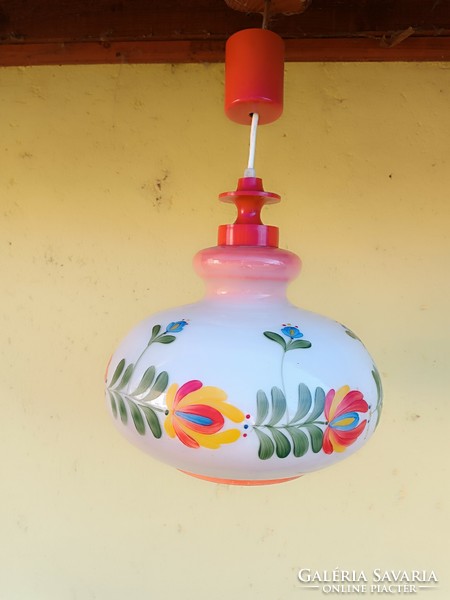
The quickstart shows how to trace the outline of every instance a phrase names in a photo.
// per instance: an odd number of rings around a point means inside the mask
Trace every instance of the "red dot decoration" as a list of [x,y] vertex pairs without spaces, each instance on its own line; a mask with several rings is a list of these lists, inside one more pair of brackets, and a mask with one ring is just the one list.
[[249,415],[248,413],[245,418],[248,419],[252,418],[251,417],[250,413]]

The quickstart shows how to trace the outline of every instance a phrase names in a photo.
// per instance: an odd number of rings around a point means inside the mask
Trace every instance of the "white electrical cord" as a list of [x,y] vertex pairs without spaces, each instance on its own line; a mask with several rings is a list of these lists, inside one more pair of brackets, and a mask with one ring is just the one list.
[[257,130],[259,118],[259,113],[252,113],[252,119],[250,133],[250,138],[249,153],[248,164],[247,168],[244,173],[244,177],[256,177],[256,172],[254,167],[255,159],[256,144]]

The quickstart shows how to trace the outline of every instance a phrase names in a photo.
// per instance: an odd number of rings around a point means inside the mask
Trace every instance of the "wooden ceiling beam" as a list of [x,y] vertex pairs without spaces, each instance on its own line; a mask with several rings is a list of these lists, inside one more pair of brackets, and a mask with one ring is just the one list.
[[[225,42],[207,41],[163,41],[161,42],[86,42],[22,44],[5,44],[0,48],[1,57],[0,66],[64,65],[87,64],[99,64],[204,63],[223,62]],[[386,48],[380,45],[380,40],[360,38],[339,38],[292,40],[286,40],[286,62],[334,62],[369,61],[389,62],[396,61],[450,61],[450,37],[444,42],[442,38],[410,38],[395,46]]]
[[[116,63],[223,62],[225,41],[233,33],[243,28],[261,26],[261,15],[241,13],[230,9],[223,0],[99,0],[94,3],[90,0],[4,0],[0,6],[0,65],[81,64]],[[312,0],[312,4],[302,15],[275,15],[270,26],[286,40],[287,60],[295,61],[414,60],[450,60],[450,2],[435,0]]]

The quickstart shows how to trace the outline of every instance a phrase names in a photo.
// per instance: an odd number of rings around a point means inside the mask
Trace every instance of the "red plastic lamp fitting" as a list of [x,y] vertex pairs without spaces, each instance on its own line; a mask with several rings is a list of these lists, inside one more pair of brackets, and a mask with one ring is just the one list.
[[278,227],[263,224],[260,217],[260,212],[264,205],[276,203],[281,199],[279,195],[271,192],[264,191],[261,178],[244,177],[239,179],[236,191],[221,193],[219,197],[221,201],[236,204],[238,215],[235,223],[218,226],[218,244],[230,246],[255,246],[278,247],[279,233]]
[[[271,123],[281,116],[283,109],[284,59],[284,43],[281,37],[271,31],[264,29],[248,29],[237,32],[228,39],[226,46],[225,71],[225,111],[228,118],[240,124],[251,125],[252,115],[257,112],[259,124]],[[222,201],[235,203],[238,213],[235,223],[219,226],[218,244],[230,246],[253,246],[278,247],[279,233],[277,227],[263,224],[260,217],[261,210],[265,204],[271,204],[280,201],[280,195],[264,191],[261,178],[245,176],[239,180],[237,191],[221,193],[219,197]]]
[[250,124],[252,113],[258,112],[260,125],[273,122],[281,116],[283,109],[284,64],[284,43],[282,38],[270,30],[264,29],[246,29],[233,34],[226,43],[225,71],[225,112],[228,118],[240,124]]

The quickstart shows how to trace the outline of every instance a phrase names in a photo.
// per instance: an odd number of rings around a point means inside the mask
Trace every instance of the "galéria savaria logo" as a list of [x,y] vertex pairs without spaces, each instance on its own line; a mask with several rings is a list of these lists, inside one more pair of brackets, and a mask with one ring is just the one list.
[[327,570],[320,571],[302,567],[298,572],[298,579],[303,589],[315,590],[324,594],[347,595],[351,594],[394,595],[416,594],[429,589],[437,589],[439,581],[435,571],[417,570],[386,570],[375,568],[370,572],[354,570],[346,570],[337,568],[331,571]]

